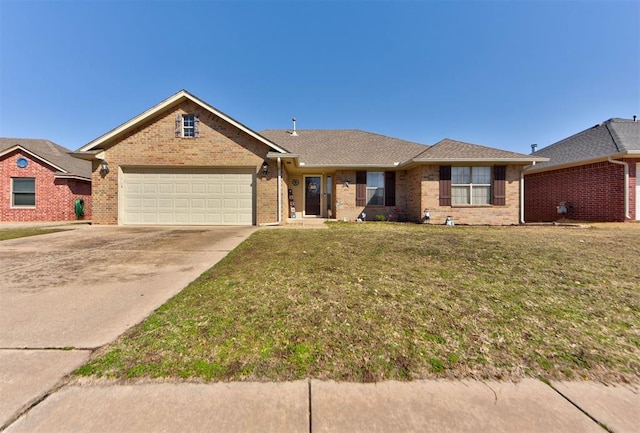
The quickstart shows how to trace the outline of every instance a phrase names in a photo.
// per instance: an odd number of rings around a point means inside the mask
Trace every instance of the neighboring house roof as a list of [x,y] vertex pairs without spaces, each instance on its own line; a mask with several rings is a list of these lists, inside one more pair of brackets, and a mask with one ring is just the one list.
[[299,164],[307,167],[314,166],[342,166],[346,167],[375,166],[383,166],[394,167],[420,153],[429,146],[421,144],[389,137],[359,130],[297,130],[295,135],[285,130],[266,130],[261,132],[261,135],[278,144],[299,158]]
[[486,162],[490,161],[495,162],[500,162],[521,163],[526,164],[535,161],[544,161],[547,159],[489,147],[453,140],[446,138],[425,150],[420,154],[413,158],[412,162]]
[[111,140],[124,135],[144,122],[148,120],[160,112],[164,110],[172,108],[188,100],[198,105],[218,117],[267,145],[275,151],[280,152],[285,151],[256,132],[193,95],[185,90],[181,90],[153,107],[119,126],[94,140],[79,149],[76,156],[86,158],[88,152],[91,159],[91,152],[96,153],[103,145]]
[[55,177],[76,177],[88,180],[91,180],[91,163],[80,159],[75,158],[70,155],[70,150],[48,140],[42,139],[6,138],[0,138],[0,157],[16,150],[20,150],[45,163],[56,170]]
[[529,168],[527,172],[543,171],[565,167],[585,164],[607,159],[609,157],[618,157],[640,155],[640,122],[628,119],[613,118],[604,122],[564,139],[533,153],[533,155],[549,158],[548,162],[541,163]]

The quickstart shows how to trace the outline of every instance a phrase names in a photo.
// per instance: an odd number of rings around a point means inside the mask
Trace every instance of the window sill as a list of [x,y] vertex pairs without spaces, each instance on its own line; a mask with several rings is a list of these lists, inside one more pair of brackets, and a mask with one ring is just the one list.
[[481,205],[451,205],[452,208],[475,208],[473,209],[482,208],[490,208],[497,207],[494,205],[490,205],[492,204],[486,205],[488,204],[483,204]]

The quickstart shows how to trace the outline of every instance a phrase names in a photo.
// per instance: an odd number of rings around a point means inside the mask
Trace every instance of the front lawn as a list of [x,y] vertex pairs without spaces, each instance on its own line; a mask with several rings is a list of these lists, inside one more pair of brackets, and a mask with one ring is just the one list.
[[12,239],[39,235],[58,232],[63,230],[61,229],[44,228],[34,227],[21,227],[19,228],[8,228],[4,229],[0,228],[0,241]]
[[591,379],[611,382],[640,381],[640,224],[599,225],[591,228],[557,227],[451,227],[386,223],[334,224],[327,230],[262,229],[139,325],[97,353],[95,358],[75,374],[124,378],[172,378],[202,380],[290,380],[308,377],[352,381],[408,380],[423,378],[471,378],[512,379],[541,376],[553,379]]

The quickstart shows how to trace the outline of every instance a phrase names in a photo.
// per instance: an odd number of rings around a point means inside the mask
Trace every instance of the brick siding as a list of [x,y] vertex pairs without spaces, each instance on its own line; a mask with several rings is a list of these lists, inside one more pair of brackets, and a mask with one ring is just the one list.
[[[525,218],[527,222],[554,221],[564,218],[580,221],[609,222],[625,221],[624,206],[624,166],[603,161],[590,164],[538,173],[525,174]],[[629,208],[630,216],[635,220],[635,207],[636,164],[640,159],[625,159],[629,164]],[[563,201],[568,203],[568,211],[566,215],[557,214],[557,206]]]
[[[91,182],[74,179],[55,178],[55,169],[28,154],[16,150],[0,158],[0,221],[13,222],[62,221],[76,220],[74,206],[76,198],[82,198],[85,202],[85,213],[84,220],[91,220]],[[35,196],[36,204],[34,208],[12,208],[11,179],[15,178],[35,178]],[[19,168],[16,160],[21,157],[26,158],[29,162],[26,168]]]
[[520,166],[507,166],[505,186],[505,206],[440,206],[439,193],[439,165],[428,165],[414,168],[408,171],[408,216],[411,221],[421,221],[424,214],[425,209],[429,211],[432,224],[443,224],[449,215],[456,224],[483,225],[510,225],[519,224],[520,204],[520,173],[522,169]]
[[[103,177],[100,173],[98,160],[93,162],[93,222],[97,224],[118,224],[118,167],[163,167],[222,168],[226,167],[249,168],[255,170],[255,212],[254,219],[257,224],[273,222],[277,221],[277,165],[275,161],[270,162],[268,175],[264,178],[260,171],[269,147],[205,109],[190,101],[186,101],[176,107],[160,113],[123,137],[113,142],[105,144],[105,160],[109,163],[110,173]],[[177,114],[198,114],[200,119],[199,138],[187,138],[175,137],[175,120]]]

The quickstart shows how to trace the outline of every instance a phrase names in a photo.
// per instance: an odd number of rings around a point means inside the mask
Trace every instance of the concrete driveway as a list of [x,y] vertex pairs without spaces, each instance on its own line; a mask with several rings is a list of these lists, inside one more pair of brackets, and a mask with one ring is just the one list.
[[67,231],[0,242],[0,415],[0,429],[17,414],[44,395],[67,374],[87,361],[92,350],[112,341],[129,328],[138,323],[233,249],[254,231],[254,227],[170,227],[154,228],[76,226]]

